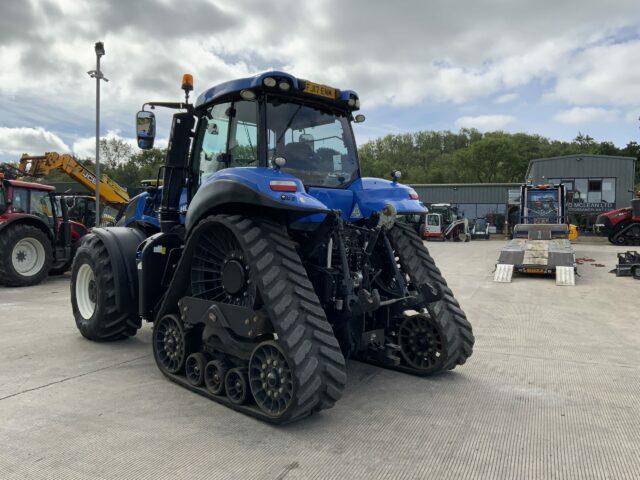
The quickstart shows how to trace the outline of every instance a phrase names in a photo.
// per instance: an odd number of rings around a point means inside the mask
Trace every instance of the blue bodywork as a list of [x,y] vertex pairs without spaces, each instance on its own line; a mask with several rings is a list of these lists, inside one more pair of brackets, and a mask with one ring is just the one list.
[[[162,187],[159,187],[156,191],[145,191],[132,198],[122,220],[122,225],[130,227],[137,223],[142,223],[155,226],[159,229],[160,225],[158,214],[161,199]],[[180,198],[179,210],[180,214],[180,222],[184,225],[188,202],[188,195],[187,188],[183,188]]]
[[[241,90],[261,88],[264,78],[268,77],[281,78],[287,79],[291,84],[293,90],[300,90],[300,80],[297,78],[287,73],[279,71],[271,71],[255,75],[255,76],[237,79],[219,84],[206,90],[198,96],[194,107],[199,108],[215,101],[230,94],[235,94]],[[351,96],[357,98],[356,92],[349,90],[339,90],[338,100],[347,101]]]
[[[344,221],[355,221],[370,217],[372,213],[381,211],[387,203],[393,205],[399,214],[426,214],[427,210],[418,199],[410,199],[410,194],[415,192],[411,188],[396,182],[374,178],[359,178],[343,188],[309,187],[307,190],[299,179],[283,171],[265,167],[235,167],[221,170],[203,180],[202,186],[221,180],[228,180],[238,182],[282,205],[285,210],[289,207],[302,208],[312,211],[301,213],[292,210],[291,221],[298,223],[317,223],[323,221],[326,210],[339,210]],[[297,187],[297,192],[287,192],[273,191],[270,186],[270,181],[294,181]]]

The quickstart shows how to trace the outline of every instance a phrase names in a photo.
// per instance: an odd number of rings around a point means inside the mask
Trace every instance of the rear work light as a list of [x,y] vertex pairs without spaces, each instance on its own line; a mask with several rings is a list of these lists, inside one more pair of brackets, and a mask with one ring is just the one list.
[[412,190],[409,193],[409,198],[412,200],[419,200],[419,196],[416,191]]
[[297,192],[297,184],[293,181],[278,181],[274,180],[269,183],[271,190],[275,191],[284,192]]

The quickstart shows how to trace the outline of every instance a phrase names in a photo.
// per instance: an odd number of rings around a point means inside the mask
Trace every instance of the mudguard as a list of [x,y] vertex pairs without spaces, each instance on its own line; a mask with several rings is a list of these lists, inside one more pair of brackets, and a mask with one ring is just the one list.
[[116,287],[116,301],[119,308],[128,310],[131,303],[137,303],[138,293],[138,282],[136,268],[136,254],[138,245],[144,241],[145,237],[142,233],[135,229],[124,227],[107,227],[105,228],[95,228],[91,231],[100,239],[107,249],[113,270],[114,280]]
[[0,231],[1,231],[13,224],[19,223],[23,223],[37,227],[45,232],[49,239],[53,240],[51,226],[49,225],[40,218],[34,215],[30,214],[24,214],[12,213],[10,216],[3,218],[0,215]]
[[[187,232],[191,231],[198,221],[217,208],[223,205],[245,205],[248,211],[255,206],[278,210],[303,214],[324,213],[329,212],[321,203],[316,201],[310,205],[304,203],[306,202],[279,199],[274,195],[270,195],[239,181],[230,179],[217,179],[201,186],[190,203],[186,215],[185,225]],[[292,197],[295,195],[287,195],[281,192],[280,197]],[[303,193],[297,193],[298,197],[303,195],[308,196]]]

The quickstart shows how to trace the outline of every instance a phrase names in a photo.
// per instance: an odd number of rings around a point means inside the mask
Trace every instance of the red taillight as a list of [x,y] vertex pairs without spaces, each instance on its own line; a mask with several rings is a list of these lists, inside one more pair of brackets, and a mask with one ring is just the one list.
[[286,192],[297,192],[297,186],[294,181],[280,181],[274,180],[269,183],[271,189],[275,191]]
[[413,190],[409,192],[409,198],[412,200],[419,200],[419,195]]

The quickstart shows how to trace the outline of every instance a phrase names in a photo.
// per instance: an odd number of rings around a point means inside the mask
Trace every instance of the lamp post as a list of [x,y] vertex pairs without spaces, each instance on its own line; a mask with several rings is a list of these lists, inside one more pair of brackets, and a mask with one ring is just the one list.
[[101,215],[100,206],[100,161],[99,157],[100,131],[100,81],[103,80],[108,83],[108,79],[105,77],[100,69],[100,58],[105,55],[105,51],[103,42],[96,42],[94,47],[96,55],[96,69],[88,71],[89,76],[96,79],[96,119],[95,148],[96,168],[95,172],[96,178],[95,196],[96,200],[96,227],[100,226]]

